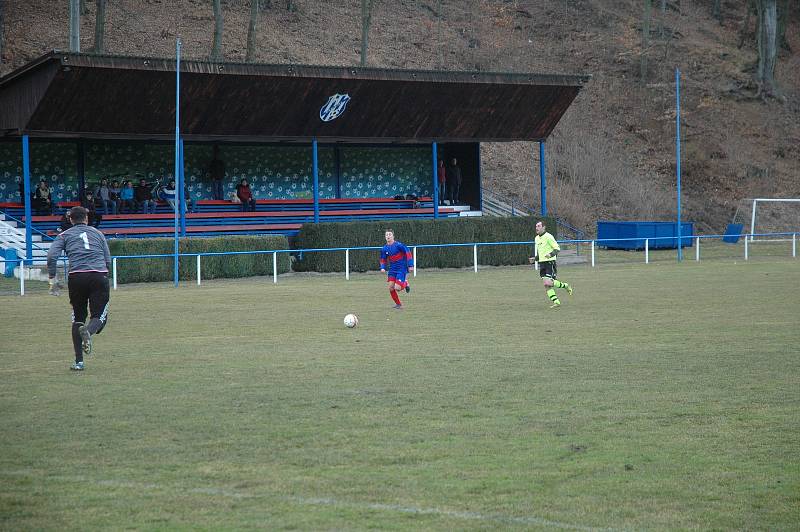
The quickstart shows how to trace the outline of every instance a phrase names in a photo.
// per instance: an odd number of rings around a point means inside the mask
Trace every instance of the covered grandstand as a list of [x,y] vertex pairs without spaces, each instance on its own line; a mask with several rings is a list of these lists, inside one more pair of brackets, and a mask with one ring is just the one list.
[[[181,213],[185,234],[272,233],[294,234],[303,223],[380,219],[448,217],[482,209],[480,143],[490,141],[545,141],[589,77],[506,73],[408,71],[351,67],[246,64],[182,61],[180,113],[184,190],[195,212]],[[0,214],[5,215],[7,232],[15,220],[26,226],[27,258],[32,258],[31,241],[56,229],[60,212],[79,201],[81,191],[98,183],[101,178],[166,181],[175,177],[175,59],[104,56],[53,51],[0,79]],[[111,237],[170,235],[174,211],[162,203],[154,214],[105,215],[101,229]],[[459,205],[439,206],[435,184],[435,161],[457,159],[464,178]],[[40,179],[49,182],[57,210],[51,215],[32,212],[29,193]],[[244,213],[228,200],[241,178],[250,181],[257,202],[256,211]],[[225,165],[224,200],[213,200],[208,168],[215,148]],[[339,105],[333,113],[322,114],[332,104]]]

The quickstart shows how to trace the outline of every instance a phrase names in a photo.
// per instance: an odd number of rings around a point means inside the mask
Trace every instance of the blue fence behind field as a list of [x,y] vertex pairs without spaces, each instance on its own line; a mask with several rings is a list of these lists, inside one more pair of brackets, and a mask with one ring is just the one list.
[[[349,256],[352,251],[372,250],[378,252],[383,246],[293,249],[227,252],[185,253],[177,254],[122,255],[112,257],[112,278],[113,288],[117,289],[117,265],[119,260],[130,260],[159,258],[174,259],[178,257],[196,259],[196,284],[202,284],[202,258],[212,256],[271,254],[273,258],[273,283],[278,283],[277,263],[278,254],[294,254],[324,252],[343,252],[344,277],[350,279]],[[511,245],[533,245],[533,241],[506,241],[502,242],[489,242],[410,245],[416,265],[418,250],[459,247],[471,247],[473,251],[473,270],[478,273],[479,265],[479,248],[484,247]],[[595,252],[599,245],[598,239],[582,239],[580,240],[558,240],[562,246],[575,245],[577,250],[583,244],[587,261],[592,268],[596,266]],[[776,240],[791,242],[791,257],[797,258],[797,241],[800,232],[755,234],[754,237],[769,237]],[[723,240],[726,235],[692,235],[695,250],[694,260],[699,261],[701,257],[700,242],[707,239]],[[658,241],[664,239],[675,240],[675,236],[644,238],[644,262],[649,263],[649,252],[651,248],[655,249],[658,245]],[[23,270],[20,280],[20,293],[24,296],[24,267],[44,263],[46,259],[36,259],[30,260],[20,259],[13,262]],[[743,260],[749,260],[750,235],[743,240]],[[605,239],[604,243],[615,239],[620,243],[641,240],[637,238]],[[67,261],[64,256],[58,260],[63,262],[65,270]],[[0,259],[0,265],[10,261]],[[415,268],[414,277],[418,273]]]

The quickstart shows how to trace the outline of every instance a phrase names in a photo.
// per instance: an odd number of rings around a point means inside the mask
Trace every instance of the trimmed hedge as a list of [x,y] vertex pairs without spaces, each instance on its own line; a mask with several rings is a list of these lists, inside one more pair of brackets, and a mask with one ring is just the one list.
[[[204,238],[200,237],[179,239],[179,253],[193,253],[289,249],[286,236],[265,235],[267,236],[232,236]],[[273,275],[273,255],[270,253],[256,254],[201,257],[202,279],[250,277],[248,276]],[[174,272],[174,262],[172,257],[143,259],[123,259],[117,261],[117,275],[118,283],[128,283],[172,281]],[[139,238],[135,239],[109,239],[109,246],[112,256],[162,254],[172,254],[174,250],[174,238]],[[181,257],[179,261],[179,276],[181,280],[196,280],[196,257]],[[278,257],[278,274],[290,271],[290,258],[288,253],[280,253]]]
[[[384,233],[387,228],[393,229],[397,239],[410,248],[415,245],[516,241],[532,241],[535,235],[535,225],[539,218],[529,217],[464,217],[439,220],[405,220],[341,223],[304,224],[294,242],[295,249],[381,246],[385,244]],[[444,248],[418,249],[418,267],[423,268],[457,268],[471,266],[473,262],[473,248],[469,246]],[[478,263],[485,265],[513,265],[526,264],[532,250],[530,245],[506,245],[502,246],[481,246],[478,250]],[[344,251],[334,252],[306,252],[294,262],[292,267],[296,271],[340,272],[345,270]],[[379,270],[379,250],[374,250],[350,251],[350,271]],[[554,219],[545,219],[548,230],[556,237]]]

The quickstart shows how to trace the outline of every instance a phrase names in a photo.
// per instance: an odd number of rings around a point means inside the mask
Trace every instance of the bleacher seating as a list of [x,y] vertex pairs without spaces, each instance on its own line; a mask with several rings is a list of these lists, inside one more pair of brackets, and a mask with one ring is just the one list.
[[[314,222],[313,200],[305,199],[286,200],[258,200],[255,212],[241,212],[239,204],[226,201],[202,200],[193,205],[194,212],[186,212],[186,232],[193,235],[206,236],[226,234],[282,234],[291,237],[296,235],[303,223]],[[371,220],[421,218],[432,218],[434,209],[431,198],[409,199],[374,198],[370,199],[325,199],[320,202],[320,222],[344,222],[360,220]],[[169,236],[174,234],[174,215],[169,204],[159,204],[155,214],[129,214],[103,215],[100,230],[109,237],[125,238],[133,237]],[[32,215],[33,226],[40,231],[54,234],[64,211],[77,203],[73,202],[64,202],[57,205],[57,215]],[[24,207],[20,204],[1,203],[0,209],[24,222]],[[459,216],[457,209],[440,206],[439,212],[442,217]]]

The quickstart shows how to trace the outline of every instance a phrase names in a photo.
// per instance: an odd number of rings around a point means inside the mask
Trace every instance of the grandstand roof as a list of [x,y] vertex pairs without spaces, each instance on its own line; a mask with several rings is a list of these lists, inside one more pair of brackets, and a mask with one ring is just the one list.
[[[322,142],[360,142],[381,143],[543,140],[548,137],[590,76],[471,72],[392,70],[375,68],[227,63],[181,60],[181,134],[187,140],[219,140],[287,142],[307,142],[314,136]],[[175,59],[109,56],[52,51],[0,79],[0,135],[70,138],[131,138],[162,139],[175,138]],[[336,94],[349,94],[348,107],[336,118],[326,122],[320,119],[321,108]]]

